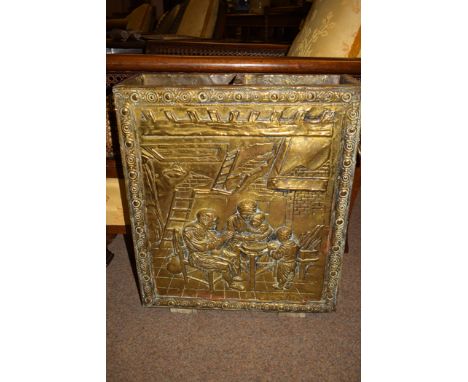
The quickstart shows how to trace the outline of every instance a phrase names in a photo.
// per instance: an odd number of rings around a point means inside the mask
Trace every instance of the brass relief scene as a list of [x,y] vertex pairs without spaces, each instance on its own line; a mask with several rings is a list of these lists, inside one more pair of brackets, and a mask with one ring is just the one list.
[[[316,133],[305,136],[218,136],[203,137],[154,136],[149,131],[140,138],[149,244],[153,259],[153,271],[158,295],[163,296],[206,298],[212,300],[241,300],[306,302],[320,299],[324,280],[330,219],[330,211],[334,186],[333,181],[337,150],[333,134],[333,124],[329,123],[325,129],[322,123]],[[331,123],[335,117],[333,113],[327,113]]]
[[187,74],[141,74],[113,87],[122,157],[142,301],[145,306],[221,309],[254,309],[280,311],[326,312],[334,309],[346,236],[346,226],[359,132],[359,86],[344,76],[233,74]]

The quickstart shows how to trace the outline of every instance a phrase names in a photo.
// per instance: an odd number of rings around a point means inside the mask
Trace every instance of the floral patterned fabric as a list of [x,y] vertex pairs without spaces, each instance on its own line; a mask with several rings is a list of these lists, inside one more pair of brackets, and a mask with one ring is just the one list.
[[360,0],[316,0],[309,13],[300,32],[295,39],[288,53],[288,56],[329,57],[353,58],[354,57],[360,57],[360,41],[361,7]]

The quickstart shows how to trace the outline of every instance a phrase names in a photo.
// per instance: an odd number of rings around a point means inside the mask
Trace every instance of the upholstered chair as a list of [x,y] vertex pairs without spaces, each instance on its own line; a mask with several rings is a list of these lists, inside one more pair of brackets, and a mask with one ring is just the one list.
[[173,35],[186,37],[205,38],[209,39],[213,37],[219,9],[219,0],[188,0],[178,4],[169,11],[164,14],[158,22],[154,32],[158,35]]
[[293,42],[287,56],[324,57],[347,58],[353,58],[360,57],[360,48],[361,7],[360,0],[315,0],[303,25],[300,31]]
[[115,29],[123,29],[140,33],[146,33],[150,31],[153,25],[154,21],[154,11],[152,6],[146,3],[141,5],[132,11],[127,17],[120,19],[113,19],[107,20],[106,25],[106,30]]
[[218,13],[219,4],[219,0],[191,0],[188,5],[185,11],[178,29],[177,31],[177,35],[205,38],[212,38]]

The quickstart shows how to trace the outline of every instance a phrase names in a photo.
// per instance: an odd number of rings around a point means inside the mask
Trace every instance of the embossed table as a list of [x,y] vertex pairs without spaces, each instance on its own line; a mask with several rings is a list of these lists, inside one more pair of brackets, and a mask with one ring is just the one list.
[[255,280],[257,272],[257,259],[265,255],[263,252],[267,247],[266,245],[261,245],[255,248],[250,247],[243,247],[242,252],[248,257],[249,269],[249,279],[248,290],[253,291],[255,290]]

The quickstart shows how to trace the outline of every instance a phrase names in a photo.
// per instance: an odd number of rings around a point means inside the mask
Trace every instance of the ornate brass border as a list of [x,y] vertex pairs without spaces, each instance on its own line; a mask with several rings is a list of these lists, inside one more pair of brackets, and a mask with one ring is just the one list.
[[[329,312],[335,309],[345,243],[350,198],[356,160],[357,147],[360,133],[360,88],[355,85],[310,86],[256,87],[246,86],[240,87],[218,86],[212,88],[200,86],[197,90],[178,87],[166,88],[156,91],[137,86],[127,89],[125,82],[114,87],[115,110],[118,115],[118,126],[122,160],[124,169],[128,204],[130,208],[131,225],[142,301],[145,306],[155,307],[174,306],[189,308],[205,309],[281,311],[286,312]],[[138,137],[136,130],[135,106],[149,104],[163,105],[174,104],[179,102],[201,105],[215,103],[241,104],[251,102],[277,102],[288,103],[305,102],[317,104],[346,104],[342,149],[338,172],[339,179],[335,191],[335,198],[331,224],[332,234],[322,295],[322,299],[305,304],[287,303],[232,301],[215,301],[198,298],[180,298],[156,296],[151,257],[147,250],[147,226],[144,213],[145,205],[143,194],[142,168],[141,168]]]

